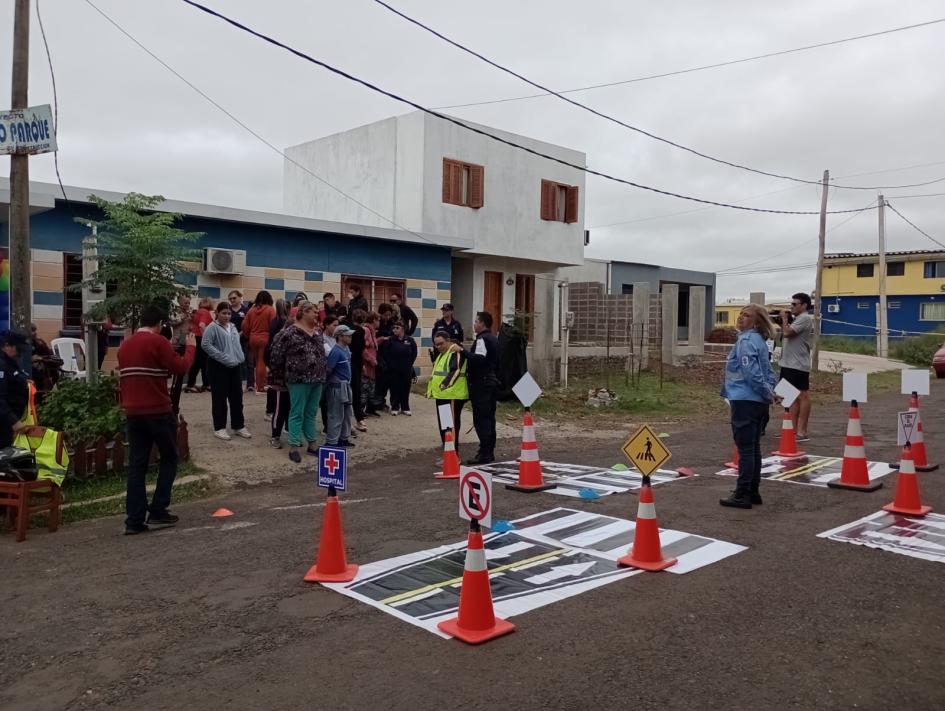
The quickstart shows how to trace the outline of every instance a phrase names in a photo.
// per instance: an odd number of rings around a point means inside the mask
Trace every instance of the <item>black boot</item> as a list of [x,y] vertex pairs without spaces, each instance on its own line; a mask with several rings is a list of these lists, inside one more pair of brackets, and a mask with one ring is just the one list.
[[752,508],[752,502],[749,495],[736,492],[732,492],[730,496],[726,498],[720,499],[719,503],[723,506],[745,509],[749,509]]
[[758,491],[750,492],[749,498],[752,505],[759,505],[763,504],[763,500]]

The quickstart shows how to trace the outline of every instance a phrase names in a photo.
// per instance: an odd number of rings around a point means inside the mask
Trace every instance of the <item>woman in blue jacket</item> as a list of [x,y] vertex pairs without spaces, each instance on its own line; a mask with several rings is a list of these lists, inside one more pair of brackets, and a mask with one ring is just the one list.
[[738,476],[735,489],[729,497],[720,500],[720,505],[747,509],[762,502],[759,491],[761,464],[761,434],[763,422],[771,402],[781,399],[772,392],[776,381],[768,356],[767,339],[773,337],[774,327],[765,309],[758,305],[752,304],[743,308],[737,319],[738,337],[727,359],[721,395],[729,401],[731,408],[731,426],[739,457]]

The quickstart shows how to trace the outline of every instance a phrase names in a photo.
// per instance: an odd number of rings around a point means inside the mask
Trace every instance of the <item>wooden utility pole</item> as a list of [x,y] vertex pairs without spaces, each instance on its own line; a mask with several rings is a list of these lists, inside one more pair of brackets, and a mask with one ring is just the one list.
[[885,228],[885,199],[881,193],[878,197],[878,257],[879,279],[879,298],[877,320],[877,355],[882,358],[888,358],[888,322],[886,276],[886,251]]
[[[29,185],[28,154],[11,154],[10,175],[10,207],[9,236],[11,325],[27,334],[32,320],[32,301],[30,271],[31,262],[29,224]],[[29,23],[29,0],[15,0],[12,76],[12,109],[26,109],[28,105]]]
[[823,313],[825,306],[822,298],[826,227],[826,214],[829,177],[829,170],[824,170],[822,184],[822,196],[819,227],[819,241],[815,283],[815,300],[816,306],[814,318],[814,328],[812,350],[812,370],[819,371],[819,352]]

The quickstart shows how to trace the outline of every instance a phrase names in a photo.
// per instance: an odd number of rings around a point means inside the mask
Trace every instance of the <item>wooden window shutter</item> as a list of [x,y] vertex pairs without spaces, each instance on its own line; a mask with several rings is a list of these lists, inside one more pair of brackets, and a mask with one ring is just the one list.
[[458,205],[463,205],[463,165],[455,161],[451,161],[450,196],[449,202]]
[[442,191],[442,202],[447,203],[451,203],[451,169],[452,163],[448,158],[443,158],[443,168]]
[[569,186],[567,190],[565,212],[565,223],[572,223],[577,222],[578,218],[579,205],[578,194],[579,189],[578,186]]
[[546,180],[541,180],[541,220],[555,220],[556,206],[556,197],[557,187],[556,183]]
[[469,200],[468,205],[472,208],[481,208],[484,203],[484,166],[471,165],[469,176]]

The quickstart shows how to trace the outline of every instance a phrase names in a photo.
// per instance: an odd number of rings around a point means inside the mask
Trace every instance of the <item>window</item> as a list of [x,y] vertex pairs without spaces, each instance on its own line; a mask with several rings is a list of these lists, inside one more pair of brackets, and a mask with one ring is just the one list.
[[577,222],[579,206],[579,186],[570,186],[547,180],[541,180],[541,189],[540,214],[542,220],[557,221],[568,223]]
[[633,295],[633,284],[628,284],[624,283],[621,287],[621,293],[624,295]]
[[82,258],[80,254],[71,254],[67,253],[63,255],[65,284],[64,293],[63,328],[82,328],[82,291],[69,288],[82,283],[83,269]]
[[871,263],[867,264],[858,264],[856,270],[856,276],[859,278],[870,278],[874,276],[874,269],[875,265]]
[[727,325],[729,322],[729,312],[725,311],[716,311],[715,316],[715,323],[721,325]]
[[945,278],[945,261],[930,261],[924,263],[924,278]]
[[871,305],[870,304],[869,302],[858,302],[857,304],[857,308],[860,309],[869,309]]
[[922,321],[945,321],[945,301],[940,302],[924,302],[920,303],[920,310],[919,319]]
[[368,276],[342,275],[342,288],[343,300],[347,303],[347,292],[350,287],[356,285],[361,288],[362,295],[367,301],[370,308],[376,311],[378,306],[383,303],[388,303],[391,293],[399,293],[406,304],[408,300],[405,289],[406,283],[400,280],[380,279]]
[[887,262],[886,266],[886,270],[887,276],[904,276],[905,272],[905,262]]
[[900,309],[901,307],[901,302],[897,301],[890,301],[888,302],[887,303],[887,309],[891,310],[894,309]]
[[471,164],[451,159],[443,158],[442,200],[444,203],[470,207],[477,209],[482,207],[484,202],[484,166]]

